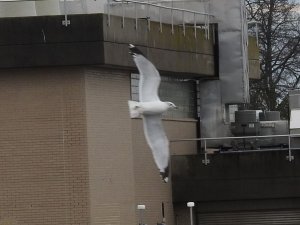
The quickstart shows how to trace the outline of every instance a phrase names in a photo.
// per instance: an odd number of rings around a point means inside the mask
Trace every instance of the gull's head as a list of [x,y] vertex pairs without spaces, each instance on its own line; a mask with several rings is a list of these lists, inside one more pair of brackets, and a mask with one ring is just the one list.
[[170,102],[166,102],[166,104],[167,104],[169,109],[178,109],[178,108],[174,103]]
[[134,57],[136,57],[140,55],[143,56],[143,54],[137,47],[132,44],[129,44],[129,51],[130,49],[129,54],[130,54]]

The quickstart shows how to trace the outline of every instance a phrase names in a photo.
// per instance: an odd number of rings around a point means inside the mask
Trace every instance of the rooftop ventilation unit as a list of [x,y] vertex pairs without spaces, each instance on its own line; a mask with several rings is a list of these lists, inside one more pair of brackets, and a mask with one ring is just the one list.
[[[231,124],[231,130],[234,136],[260,136],[281,135],[285,135],[289,133],[288,124],[288,120],[280,120],[280,111],[271,111],[261,112],[257,114],[258,110],[243,110],[235,112],[235,122]],[[243,149],[248,148],[253,149],[271,147],[277,147],[284,146],[288,144],[288,139],[285,137],[267,137],[269,138],[258,139],[252,138],[240,140],[234,140],[232,144],[234,148],[238,149],[243,148]]]

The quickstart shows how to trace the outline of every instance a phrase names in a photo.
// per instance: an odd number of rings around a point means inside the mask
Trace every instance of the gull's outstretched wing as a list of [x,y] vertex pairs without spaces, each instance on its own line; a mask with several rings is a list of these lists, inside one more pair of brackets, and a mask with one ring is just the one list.
[[161,173],[166,173],[168,169],[169,159],[169,142],[164,130],[161,119],[160,115],[144,115],[143,118],[144,127],[144,131],[147,142],[151,149],[153,154],[154,160]]
[[140,74],[139,91],[139,101],[144,102],[155,101],[159,101],[158,90],[160,83],[161,79],[159,73],[155,67],[148,59],[144,57],[140,50],[133,45],[129,45],[130,52],[133,56],[134,61],[138,69]]

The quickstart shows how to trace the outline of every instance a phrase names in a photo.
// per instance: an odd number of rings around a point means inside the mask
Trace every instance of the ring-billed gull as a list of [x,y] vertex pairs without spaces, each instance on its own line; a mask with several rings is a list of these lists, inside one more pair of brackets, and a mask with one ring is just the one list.
[[151,150],[156,164],[160,172],[160,174],[164,182],[168,182],[169,149],[169,142],[164,130],[161,119],[161,115],[169,109],[173,109],[178,108],[171,102],[165,102],[161,101],[158,95],[158,89],[160,84],[161,78],[159,73],[155,67],[142,53],[139,49],[134,46],[135,45],[129,44],[130,53],[138,69],[140,74],[139,89],[139,102],[133,101],[128,101],[130,113],[131,118],[142,116],[143,120],[145,138]]

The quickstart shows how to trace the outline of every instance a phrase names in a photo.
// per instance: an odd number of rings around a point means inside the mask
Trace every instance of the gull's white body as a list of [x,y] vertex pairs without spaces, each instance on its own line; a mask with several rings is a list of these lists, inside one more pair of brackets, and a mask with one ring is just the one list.
[[129,106],[131,114],[131,118],[135,118],[140,116],[143,115],[152,115],[161,114],[168,110],[169,108],[168,104],[164,102],[160,101],[144,102],[129,101]]
[[159,100],[158,94],[158,90],[160,83],[161,79],[159,73],[152,63],[142,55],[142,53],[132,45],[130,45],[130,49],[133,56],[134,61],[138,69],[140,74],[139,89],[139,98],[140,102],[128,101],[130,112],[130,116],[133,118],[137,117],[142,116],[143,120],[145,138],[152,151],[155,162],[160,171],[163,176],[164,181],[167,182],[168,178],[167,175],[168,171],[169,157],[169,142],[164,130],[161,119],[161,114],[165,112],[171,108],[175,108],[175,104],[168,102],[163,102]]

